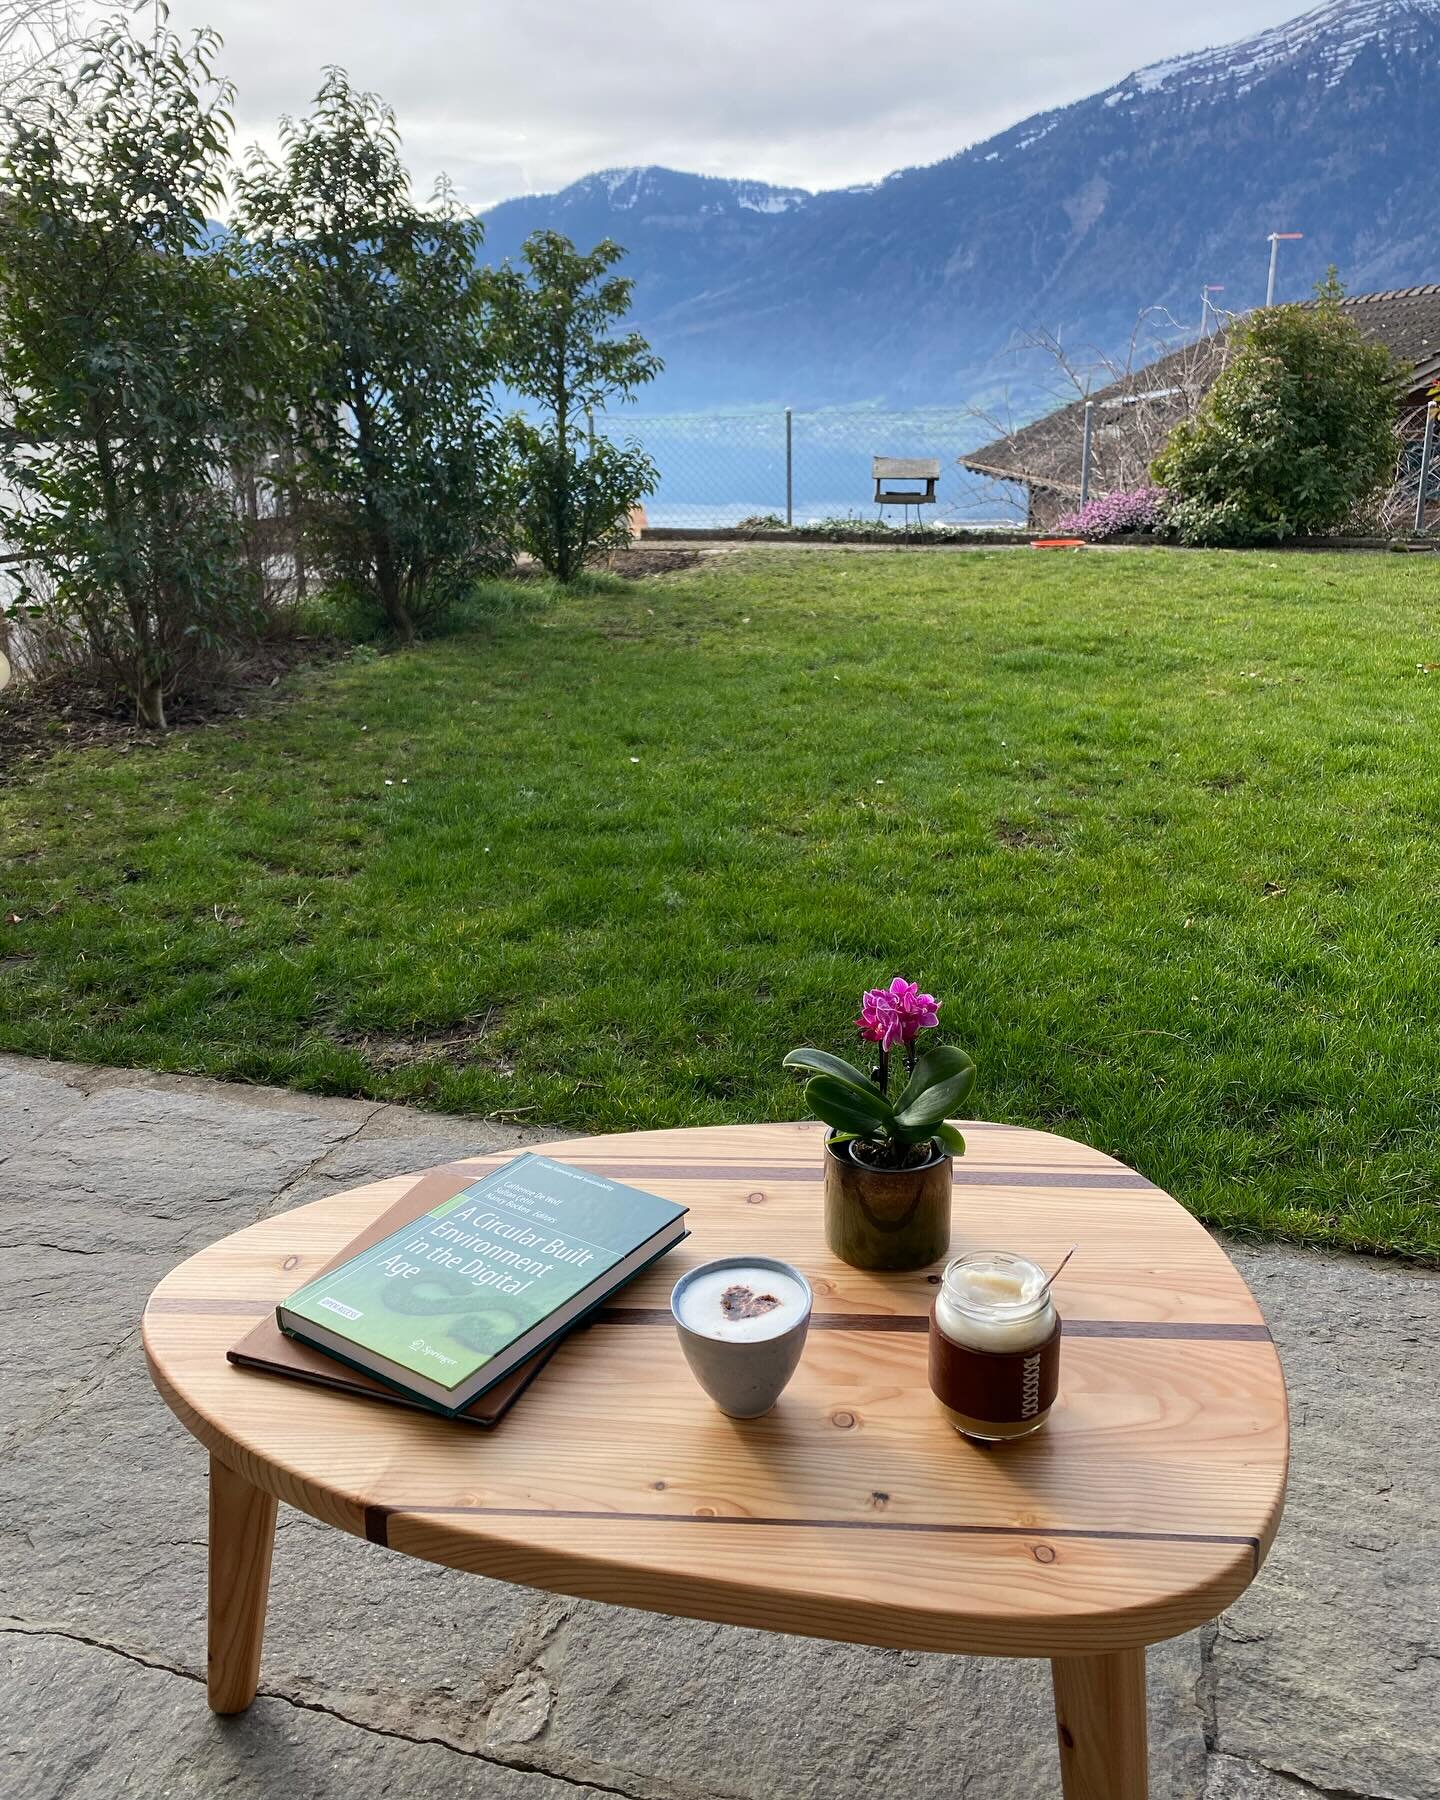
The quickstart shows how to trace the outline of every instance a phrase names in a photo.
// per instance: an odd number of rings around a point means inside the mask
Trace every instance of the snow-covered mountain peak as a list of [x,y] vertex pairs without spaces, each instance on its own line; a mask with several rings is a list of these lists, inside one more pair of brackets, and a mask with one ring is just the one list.
[[1164,319],[1193,323],[1201,291],[1222,284],[1225,307],[1238,312],[1265,301],[1271,228],[1305,232],[1277,258],[1277,298],[1300,300],[1333,264],[1352,295],[1440,281],[1432,172],[1440,147],[1434,75],[1440,67],[1440,0],[1330,0],[1305,16],[1235,43],[1152,65],[1116,86],[1027,119],[940,162],[844,190],[816,194],[656,166],[611,168],[549,196],[532,195],[492,208],[487,219],[487,260],[516,260],[535,229],[558,229],[583,248],[609,237],[624,247],[634,287],[634,323],[664,358],[667,370],[645,410],[730,412],[758,405],[994,406],[999,393],[1021,406],[1047,404],[1043,379],[1030,389],[1015,348],[1037,334],[1062,335],[1069,354],[1124,360],[1153,346]]
[[653,184],[650,178],[654,172],[647,166],[632,165],[605,169],[585,178],[574,186],[603,192],[607,195],[610,203],[616,210],[626,210],[636,204]]
[[1154,92],[1177,93],[1223,86],[1242,93],[1270,74],[1290,65],[1307,64],[1327,87],[1336,85],[1345,77],[1358,57],[1373,44],[1403,46],[1421,25],[1440,23],[1440,0],[1327,0],[1326,4],[1247,39],[1182,55],[1138,70],[1106,95],[1105,104],[1114,106]]
[[632,165],[608,168],[586,176],[552,196],[531,196],[530,200],[550,200],[563,209],[597,205],[607,212],[626,213],[640,206],[646,213],[657,210],[668,215],[687,211],[710,216],[737,211],[773,215],[795,211],[814,197],[805,189],[775,187],[761,181],[704,176],[677,171],[658,165]]

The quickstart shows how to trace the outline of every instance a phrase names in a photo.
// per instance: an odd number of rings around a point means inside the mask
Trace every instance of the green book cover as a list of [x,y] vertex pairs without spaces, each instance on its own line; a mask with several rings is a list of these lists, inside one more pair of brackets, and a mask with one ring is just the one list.
[[281,1328],[402,1386],[410,1376],[440,1403],[469,1397],[489,1383],[476,1378],[493,1363],[496,1380],[520,1353],[528,1354],[553,1333],[539,1329],[553,1319],[555,1331],[565,1329],[583,1311],[629,1275],[643,1247],[645,1263],[683,1236],[684,1207],[580,1168],[528,1153],[459,1191],[409,1225],[299,1289],[276,1310]]

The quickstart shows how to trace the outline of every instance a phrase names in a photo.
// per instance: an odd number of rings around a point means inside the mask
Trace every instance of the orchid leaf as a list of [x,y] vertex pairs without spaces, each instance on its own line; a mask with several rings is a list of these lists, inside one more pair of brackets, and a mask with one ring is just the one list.
[[823,1097],[828,1097],[870,1120],[884,1123],[892,1119],[894,1110],[888,1099],[877,1090],[859,1090],[826,1073],[813,1077],[806,1087],[807,1098],[818,1089]]
[[[837,1079],[822,1075],[813,1078],[805,1087],[806,1102],[817,1118],[839,1130],[865,1139],[888,1135],[892,1116],[888,1103],[878,1096],[871,1098],[869,1108],[862,1103],[862,1097]],[[883,1107],[883,1112],[869,1109]]]
[[959,1073],[928,1088],[909,1106],[897,1111],[897,1120],[902,1126],[931,1127],[944,1122],[952,1108],[969,1093],[974,1084],[975,1072],[973,1065]]
[[966,1142],[959,1130],[945,1122],[935,1126],[933,1134],[950,1153],[957,1156],[964,1155],[966,1151]]
[[808,1069],[819,1075],[828,1076],[861,1093],[885,1099],[881,1089],[868,1077],[844,1059],[816,1048],[802,1047],[787,1053],[782,1066]]
[[958,1047],[941,1045],[933,1049],[918,1061],[910,1080],[896,1103],[896,1112],[902,1112],[916,1103],[930,1089],[969,1070],[973,1081],[975,1065],[970,1057]]

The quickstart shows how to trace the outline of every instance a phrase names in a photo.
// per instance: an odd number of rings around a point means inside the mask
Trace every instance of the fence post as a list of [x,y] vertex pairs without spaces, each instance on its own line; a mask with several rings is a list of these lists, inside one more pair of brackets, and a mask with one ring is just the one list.
[[1432,456],[1437,406],[1432,400],[1427,406],[1419,475],[1419,483],[1416,502],[1414,528],[1417,535],[1423,532],[1426,502],[1426,493]]
[[1087,503],[1089,496],[1095,402],[1087,399],[1084,406],[1080,492],[1080,503],[1082,507]]
[[793,525],[793,410],[788,405],[785,409],[786,502],[786,527]]

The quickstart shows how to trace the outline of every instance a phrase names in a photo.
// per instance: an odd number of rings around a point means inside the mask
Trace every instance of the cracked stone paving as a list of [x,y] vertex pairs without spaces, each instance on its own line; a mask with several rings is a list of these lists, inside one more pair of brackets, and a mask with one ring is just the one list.
[[[3,1800],[110,1800],[114,1797],[560,1800],[613,1794],[635,1800],[931,1800],[1030,1800],[1059,1791],[1046,1666],[860,1648],[678,1620],[548,1596],[398,1557],[281,1507],[259,1698],[245,1715],[216,1719],[204,1703],[206,1457],[151,1389],[136,1327],[148,1291],[176,1261],[258,1217],[377,1178],[558,1133],[191,1079],[0,1058],[0,1243],[27,1253],[7,1263],[0,1450],[0,1786]],[[1393,1263],[1268,1246],[1228,1245],[1272,1324],[1289,1381],[1295,1449],[1286,1518],[1261,1578],[1218,1623],[1152,1650],[1150,1660],[1152,1792],[1157,1800],[1440,1800],[1440,1558],[1434,1506],[1440,1292],[1435,1275]]]

